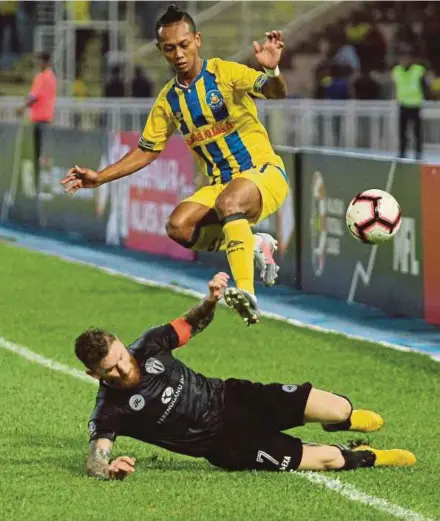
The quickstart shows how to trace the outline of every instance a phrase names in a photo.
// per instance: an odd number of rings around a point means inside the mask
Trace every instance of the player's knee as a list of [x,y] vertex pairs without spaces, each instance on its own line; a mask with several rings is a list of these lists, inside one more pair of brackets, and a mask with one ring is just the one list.
[[239,213],[244,213],[243,205],[240,203],[239,198],[234,195],[236,194],[230,193],[227,194],[223,193],[217,197],[215,204],[215,209],[220,220],[231,215]]
[[350,417],[352,410],[352,405],[348,399],[342,396],[337,396],[337,400],[335,402],[334,406],[334,410],[335,422],[337,423],[346,421]]
[[176,242],[185,246],[191,242],[192,236],[192,231],[185,222],[184,220],[174,218],[170,218],[166,223],[166,229],[168,237]]

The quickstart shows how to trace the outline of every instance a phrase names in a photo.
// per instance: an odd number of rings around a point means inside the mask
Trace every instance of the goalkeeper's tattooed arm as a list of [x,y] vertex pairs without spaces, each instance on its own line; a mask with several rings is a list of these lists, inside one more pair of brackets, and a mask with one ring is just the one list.
[[106,480],[110,479],[109,472],[109,463],[112,445],[111,441],[105,438],[101,438],[90,442],[89,453],[87,460],[87,474],[88,476]]
[[191,337],[192,337],[204,330],[211,322],[214,318],[214,314],[217,303],[217,301],[206,297],[203,301],[192,308],[182,317],[191,327]]
[[223,290],[227,288],[229,277],[226,273],[221,272],[216,274],[208,284],[209,293],[204,300],[192,308],[181,317],[187,323],[191,326],[191,337],[192,337],[203,330],[210,324],[213,319],[216,306],[218,302],[223,296]]
[[126,456],[121,456],[110,462],[111,451],[113,442],[105,438],[99,438],[90,442],[89,454],[87,461],[87,476],[103,480],[123,480],[135,471],[136,459]]

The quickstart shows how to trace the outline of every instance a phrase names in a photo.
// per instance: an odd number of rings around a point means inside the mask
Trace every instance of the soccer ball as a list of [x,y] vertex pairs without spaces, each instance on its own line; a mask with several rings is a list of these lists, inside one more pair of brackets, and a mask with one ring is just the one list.
[[360,193],[351,201],[347,209],[346,216],[346,221],[347,227],[350,233],[356,240],[369,244],[379,244],[390,240],[397,232],[401,224],[401,210],[399,205],[395,198],[387,192],[377,189],[371,189]]

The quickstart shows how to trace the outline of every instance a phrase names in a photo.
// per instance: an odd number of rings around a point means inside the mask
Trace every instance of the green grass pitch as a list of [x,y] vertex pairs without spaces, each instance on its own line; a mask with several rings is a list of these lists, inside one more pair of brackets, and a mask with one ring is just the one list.
[[[440,518],[439,483],[440,454],[438,450],[440,383],[439,364],[422,355],[391,350],[377,345],[293,327],[282,322],[264,319],[258,327],[246,329],[237,315],[220,306],[213,324],[176,354],[195,369],[209,376],[240,377],[266,382],[296,383],[310,380],[316,387],[348,395],[356,406],[378,410],[386,420],[385,428],[371,437],[376,446],[406,448],[415,452],[419,462],[412,469],[365,469],[354,472],[326,473],[326,477],[339,480],[370,496],[419,514],[418,518],[397,509],[394,514],[348,498],[293,473],[228,473],[214,468],[202,460],[176,455],[158,448],[123,438],[117,440],[113,455],[129,454],[137,457],[137,471],[125,482],[99,482],[84,476],[84,466],[88,440],[87,420],[94,403],[96,387],[67,375],[48,369],[0,348],[1,383],[0,404],[2,419],[0,426],[0,521],[10,521],[241,520],[314,520],[318,521],[365,520],[379,521],[400,518],[421,521]],[[46,357],[82,370],[73,353],[73,339],[90,324],[106,328],[128,343],[150,326],[173,319],[195,303],[195,299],[168,291],[144,286],[122,277],[111,276],[89,267],[74,264],[2,243],[0,247],[0,337],[24,346]],[[353,437],[349,434],[325,433],[317,424],[294,430],[295,434],[307,441],[342,443]]]

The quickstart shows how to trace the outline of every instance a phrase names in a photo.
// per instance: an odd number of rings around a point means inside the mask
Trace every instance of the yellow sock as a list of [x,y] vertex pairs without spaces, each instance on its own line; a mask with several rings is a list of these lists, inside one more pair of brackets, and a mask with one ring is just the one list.
[[[212,225],[207,225],[200,228],[199,235],[196,241],[192,247],[191,245],[191,249],[197,251],[202,251],[217,252],[226,250],[226,244],[225,237],[220,224],[210,224]],[[258,243],[257,235],[253,235],[254,239],[253,247],[255,247]]]
[[237,288],[247,291],[254,294],[254,248],[255,242],[248,220],[244,218],[228,221],[223,227],[223,232],[225,237],[226,249],[226,253],[235,283]]

